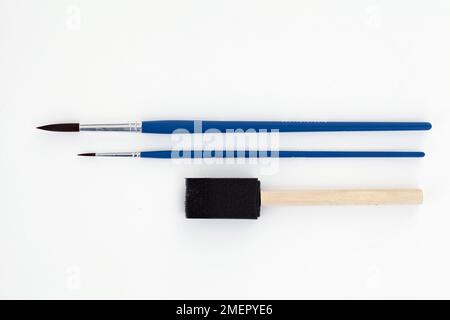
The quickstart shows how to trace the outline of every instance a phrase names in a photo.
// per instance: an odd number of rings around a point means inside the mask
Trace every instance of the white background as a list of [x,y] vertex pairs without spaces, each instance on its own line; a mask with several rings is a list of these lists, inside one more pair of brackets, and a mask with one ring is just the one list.
[[[49,1],[0,0],[0,298],[270,298],[450,298],[449,168],[450,44],[450,2],[401,0],[287,1],[200,1],[180,0],[158,1]],[[78,158],[77,152],[154,150],[172,145],[170,137],[121,133],[53,133],[36,130],[37,125],[69,121],[89,123],[161,119],[162,119],[431,121],[434,127],[430,132],[392,133],[326,133],[281,135],[280,144],[284,149],[423,150],[428,154],[424,159],[281,159],[275,172],[265,174],[263,165],[177,165],[167,160]],[[260,177],[263,189],[417,187],[423,188],[426,202],[421,206],[351,207],[263,207],[259,221],[210,221],[188,220],[184,217],[184,177]]]

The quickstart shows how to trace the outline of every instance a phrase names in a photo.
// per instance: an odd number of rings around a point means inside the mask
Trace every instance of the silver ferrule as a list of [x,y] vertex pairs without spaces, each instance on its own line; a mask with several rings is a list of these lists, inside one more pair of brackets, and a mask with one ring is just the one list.
[[108,153],[95,153],[95,156],[98,157],[140,157],[140,152],[112,152]]
[[79,129],[81,131],[110,131],[131,132],[141,132],[142,130],[142,123],[140,122],[131,122],[131,123],[109,124],[80,124]]

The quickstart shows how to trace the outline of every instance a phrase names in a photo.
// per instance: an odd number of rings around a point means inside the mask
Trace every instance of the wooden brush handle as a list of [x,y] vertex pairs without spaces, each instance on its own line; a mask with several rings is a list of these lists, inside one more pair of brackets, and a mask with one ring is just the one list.
[[418,189],[356,189],[354,190],[315,190],[293,191],[261,191],[261,204],[264,205],[371,205],[394,204],[421,204],[423,201],[423,195],[422,190]]

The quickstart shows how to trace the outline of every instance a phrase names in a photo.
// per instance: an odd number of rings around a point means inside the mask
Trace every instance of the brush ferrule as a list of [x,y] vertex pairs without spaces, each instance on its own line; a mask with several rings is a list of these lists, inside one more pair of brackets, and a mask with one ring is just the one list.
[[98,157],[140,157],[141,153],[139,152],[112,152],[110,153],[95,153],[95,156]]
[[108,124],[80,124],[79,129],[81,131],[111,131],[132,132],[141,132],[142,130],[142,123],[140,122],[132,122],[130,123]]

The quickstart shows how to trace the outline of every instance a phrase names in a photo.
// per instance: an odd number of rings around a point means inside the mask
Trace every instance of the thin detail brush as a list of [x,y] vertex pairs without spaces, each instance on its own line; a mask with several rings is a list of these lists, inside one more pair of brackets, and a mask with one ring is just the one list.
[[266,158],[270,157],[277,158],[421,158],[425,156],[425,152],[413,151],[240,151],[194,150],[161,150],[157,151],[129,152],[94,153],[84,153],[78,154],[79,156],[104,157],[130,157],[153,158],[161,159],[194,158]]

